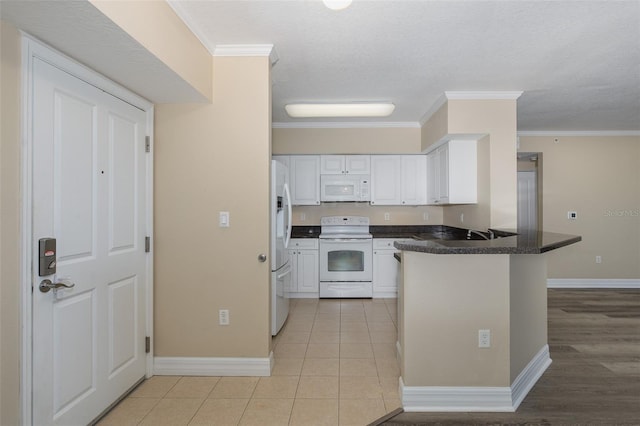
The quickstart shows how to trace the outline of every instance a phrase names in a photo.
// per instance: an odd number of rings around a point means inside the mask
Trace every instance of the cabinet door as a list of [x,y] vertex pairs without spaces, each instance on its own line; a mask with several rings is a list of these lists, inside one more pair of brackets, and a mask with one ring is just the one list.
[[297,253],[297,279],[298,277],[297,288],[297,292],[319,292],[319,283],[318,258],[319,254],[318,250],[299,250]]
[[439,177],[440,179],[439,170],[439,158],[437,150],[427,154],[427,204],[437,204],[439,201]]
[[449,150],[448,143],[438,148],[438,164],[439,162],[438,175],[439,176],[438,183],[439,203],[448,203],[449,199]]
[[343,174],[345,171],[345,155],[320,155],[321,163],[321,174]]
[[286,166],[288,169],[289,167],[289,156],[287,155],[274,155],[273,154],[272,159],[280,162]]
[[401,169],[402,179],[402,205],[422,205],[426,204],[426,188],[427,184],[426,167],[426,156],[422,155],[406,155],[402,157],[402,165]]
[[388,293],[382,297],[390,297],[390,293],[397,293],[398,262],[394,256],[395,250],[375,250],[373,258],[373,288],[374,294]]
[[347,155],[345,158],[345,165],[346,173],[351,174],[359,174],[366,175],[370,174],[370,155]]
[[290,156],[289,160],[290,166],[292,205],[320,205],[320,160],[318,156],[310,155],[308,156]]
[[297,266],[297,250],[288,250],[289,259],[289,263],[291,268],[291,272],[289,275],[290,279],[288,281],[289,286],[288,288],[288,292],[297,292],[298,284],[297,286],[298,281],[297,274],[298,269]]
[[401,174],[400,170],[401,164],[401,156],[397,155],[376,155],[371,157],[371,205],[401,205]]

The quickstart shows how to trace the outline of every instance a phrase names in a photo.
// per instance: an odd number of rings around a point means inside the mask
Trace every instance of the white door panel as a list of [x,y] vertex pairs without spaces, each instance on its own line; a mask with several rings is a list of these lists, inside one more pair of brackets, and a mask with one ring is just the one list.
[[[147,229],[145,136],[146,113],[94,87],[39,59],[34,59],[33,108],[33,286],[33,424],[87,424],[145,375],[146,363],[144,343],[146,323],[146,258],[144,240]],[[52,237],[57,239],[57,274],[45,277],[38,276],[38,238]],[[37,286],[44,277],[56,283],[64,279],[75,284],[73,288],[43,293]]]

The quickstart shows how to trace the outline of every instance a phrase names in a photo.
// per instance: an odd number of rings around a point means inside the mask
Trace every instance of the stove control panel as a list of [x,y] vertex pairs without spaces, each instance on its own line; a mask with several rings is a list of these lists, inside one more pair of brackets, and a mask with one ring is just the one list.
[[321,226],[342,226],[346,225],[351,226],[369,226],[369,217],[353,216],[333,216],[329,217],[321,217]]

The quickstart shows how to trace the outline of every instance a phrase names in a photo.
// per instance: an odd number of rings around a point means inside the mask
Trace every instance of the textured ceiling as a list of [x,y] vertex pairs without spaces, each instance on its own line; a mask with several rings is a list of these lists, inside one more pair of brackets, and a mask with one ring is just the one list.
[[[640,130],[640,1],[356,1],[344,11],[330,11],[319,1],[206,1],[181,0],[169,2],[212,53],[220,44],[274,44],[279,58],[273,70],[273,122],[296,123],[302,119],[290,119],[283,108],[286,103],[297,102],[388,101],[396,104],[396,111],[388,118],[372,120],[378,123],[417,124],[446,91],[524,91],[518,102],[518,130],[523,131],[625,131]],[[372,121],[348,119],[349,122]]]
[[[274,44],[279,60],[273,69],[273,121],[282,125],[327,123],[328,119],[306,120],[288,118],[283,105],[295,102],[390,101],[397,105],[392,116],[382,119],[337,119],[328,124],[336,126],[365,122],[374,125],[418,125],[446,91],[524,91],[518,102],[518,131],[640,131],[640,0],[614,1],[488,1],[376,1],[356,0],[344,11],[330,11],[319,1],[180,0],[169,2],[212,53],[218,45],[249,44]],[[14,22],[17,26],[153,102],[202,102],[202,97],[180,77],[85,1],[0,1],[1,18]]]
[[87,1],[48,0],[44,1],[24,0],[16,1],[0,0],[0,17],[13,23],[18,28],[56,48],[62,52],[155,103],[176,102],[206,102],[205,98],[177,74],[122,30]]

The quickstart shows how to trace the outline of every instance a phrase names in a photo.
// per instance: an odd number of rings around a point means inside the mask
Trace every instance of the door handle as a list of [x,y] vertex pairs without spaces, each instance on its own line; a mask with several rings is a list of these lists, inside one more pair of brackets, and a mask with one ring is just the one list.
[[48,279],[46,279],[40,282],[39,288],[41,292],[46,293],[50,291],[51,289],[66,288],[72,288],[76,285],[73,283],[68,284],[60,282],[56,283],[52,283],[52,281]]
[[260,262],[264,262],[268,259],[267,258],[266,254],[262,254],[258,255],[258,261]]

